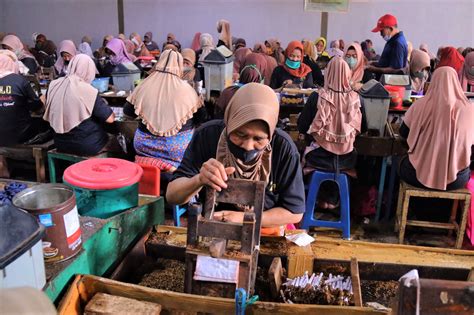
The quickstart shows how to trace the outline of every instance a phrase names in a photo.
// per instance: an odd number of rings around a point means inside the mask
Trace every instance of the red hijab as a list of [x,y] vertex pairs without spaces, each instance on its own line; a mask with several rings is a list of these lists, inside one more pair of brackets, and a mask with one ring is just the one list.
[[445,47],[441,52],[440,60],[437,66],[437,68],[445,66],[449,66],[455,69],[456,73],[460,73],[464,63],[464,57],[458,52],[456,48],[452,47]]
[[[286,64],[283,64],[284,69],[290,74],[295,77],[302,78],[312,71],[310,67],[303,63],[302,59],[301,62],[299,69],[293,69],[289,68]],[[288,44],[288,45],[285,51],[286,59],[295,49],[299,49],[301,52],[301,56],[303,57],[304,48],[302,43],[299,41],[293,41]]]

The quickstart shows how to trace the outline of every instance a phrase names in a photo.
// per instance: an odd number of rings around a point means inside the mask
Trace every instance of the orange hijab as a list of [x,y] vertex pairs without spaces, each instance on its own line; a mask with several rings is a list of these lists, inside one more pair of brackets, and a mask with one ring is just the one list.
[[471,147],[474,143],[474,105],[468,101],[462,90],[456,71],[452,67],[445,66],[437,69],[433,74],[427,94],[412,105],[404,117],[404,122],[410,129],[407,141],[409,146],[408,155],[409,159],[416,171],[417,179],[425,186],[433,189],[446,190],[447,185],[455,180],[458,172],[468,167],[470,163]]
[[326,71],[324,88],[320,89],[317,107],[317,113],[307,133],[313,136],[317,144],[326,150],[337,155],[342,155],[352,152],[356,135],[360,133],[361,127],[362,116],[360,108],[361,106],[359,96],[350,86],[351,71],[347,63],[340,57],[333,57],[328,64]]
[[[301,62],[299,69],[292,69],[285,65],[287,64],[283,64],[284,69],[290,74],[295,77],[302,78],[306,77],[306,75],[312,71],[310,67],[303,63],[302,59]],[[287,58],[295,49],[299,49],[301,51],[301,55],[303,58],[304,49],[303,44],[299,41],[293,41],[288,44],[288,46],[285,51],[285,54]]]

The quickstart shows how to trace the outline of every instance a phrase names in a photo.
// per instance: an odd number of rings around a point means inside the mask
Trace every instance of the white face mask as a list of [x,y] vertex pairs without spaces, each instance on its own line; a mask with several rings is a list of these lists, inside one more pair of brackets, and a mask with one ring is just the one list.
[[385,35],[384,34],[383,39],[386,41],[390,40],[391,36],[389,35]]

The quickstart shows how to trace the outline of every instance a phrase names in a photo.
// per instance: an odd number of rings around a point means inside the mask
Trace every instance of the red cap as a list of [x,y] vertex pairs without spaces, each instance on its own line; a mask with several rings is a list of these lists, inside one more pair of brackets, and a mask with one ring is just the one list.
[[392,27],[398,24],[395,16],[389,14],[383,15],[385,16],[380,17],[377,23],[377,26],[371,31],[374,32],[378,32],[384,28],[385,27]]

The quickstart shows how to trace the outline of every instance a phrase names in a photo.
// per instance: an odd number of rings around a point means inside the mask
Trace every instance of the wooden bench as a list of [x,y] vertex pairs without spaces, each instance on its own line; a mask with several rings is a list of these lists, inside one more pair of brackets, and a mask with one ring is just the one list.
[[[469,212],[471,196],[470,191],[466,189],[461,189],[449,191],[445,191],[429,190],[412,186],[402,181],[400,186],[395,225],[395,231],[399,233],[399,243],[403,245],[406,227],[407,226],[415,226],[442,229],[446,229],[450,231],[450,234],[454,229],[457,233],[455,248],[461,248],[464,236],[466,225],[468,212]],[[453,204],[450,217],[448,223],[433,222],[429,221],[407,220],[410,197],[430,198],[451,199],[453,200]],[[460,225],[456,221],[457,212],[459,205],[459,201],[463,202]]]
[[55,141],[51,140],[47,142],[42,144],[27,145],[21,144],[11,147],[0,147],[0,155],[10,159],[17,160],[27,160],[25,161],[34,160],[35,162],[36,174],[36,178],[37,182],[46,182],[46,157],[48,151],[54,148],[54,142]]

